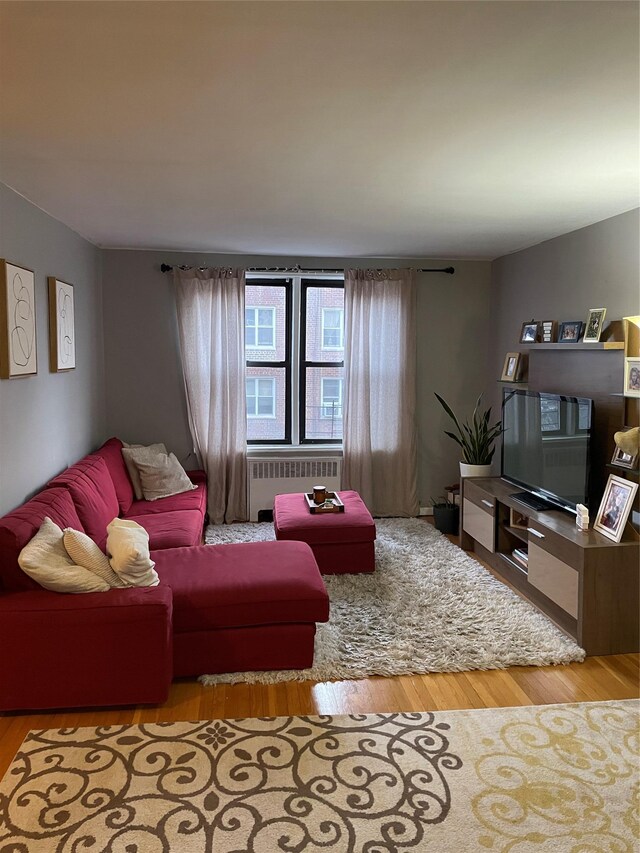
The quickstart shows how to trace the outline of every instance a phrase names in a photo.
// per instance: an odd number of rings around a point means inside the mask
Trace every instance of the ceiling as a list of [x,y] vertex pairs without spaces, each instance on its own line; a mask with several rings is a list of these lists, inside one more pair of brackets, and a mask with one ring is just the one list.
[[0,180],[99,246],[292,255],[494,258],[638,206],[639,87],[638,4],[634,2],[469,2],[4,2],[0,3]]

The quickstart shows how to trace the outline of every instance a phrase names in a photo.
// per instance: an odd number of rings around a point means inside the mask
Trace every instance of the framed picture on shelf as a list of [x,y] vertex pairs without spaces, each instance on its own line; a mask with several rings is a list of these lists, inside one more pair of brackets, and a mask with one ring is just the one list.
[[637,467],[638,459],[638,454],[633,455],[625,452],[620,447],[616,447],[611,462],[611,464],[619,467],[632,470]]
[[603,497],[594,524],[594,529],[616,542],[620,542],[634,499],[638,484],[611,474],[608,479]]
[[520,343],[534,343],[538,342],[539,322],[531,320],[533,321],[523,323],[521,331]]
[[501,381],[517,381],[520,372],[522,356],[520,352],[510,352],[506,354],[501,377]]
[[48,277],[49,301],[49,317],[50,369],[53,373],[74,369],[76,365],[75,354],[74,295],[74,286],[53,277]]
[[552,320],[550,321],[541,321],[540,325],[542,342],[545,343],[551,343],[556,341],[557,337],[557,321]]
[[626,396],[640,397],[640,357],[625,358],[624,392]]
[[595,343],[599,342],[603,327],[606,313],[606,308],[599,308],[597,309],[590,309],[587,318],[583,343]]
[[577,343],[580,339],[582,332],[582,321],[565,321],[560,323],[558,335],[558,342],[563,343]]
[[0,259],[0,378],[12,378],[37,374],[37,347],[35,301],[35,276],[33,270]]

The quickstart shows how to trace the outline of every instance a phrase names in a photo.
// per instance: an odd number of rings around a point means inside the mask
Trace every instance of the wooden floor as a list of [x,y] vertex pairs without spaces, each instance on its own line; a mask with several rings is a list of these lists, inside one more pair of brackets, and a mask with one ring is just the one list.
[[134,706],[108,710],[63,711],[58,713],[0,715],[0,778],[28,731],[33,729],[262,716],[440,710],[528,705],[635,698],[639,695],[640,655],[624,655],[588,658],[584,663],[550,667],[514,667],[509,669],[377,678],[329,683],[293,682],[275,685],[218,685],[204,688],[196,679],[181,679],[172,685],[168,701],[160,706]]

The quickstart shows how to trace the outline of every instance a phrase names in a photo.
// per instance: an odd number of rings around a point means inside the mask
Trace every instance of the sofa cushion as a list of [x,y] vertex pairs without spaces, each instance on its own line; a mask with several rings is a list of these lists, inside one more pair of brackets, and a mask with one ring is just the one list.
[[122,454],[123,443],[120,439],[113,437],[106,442],[93,455],[103,457],[114,485],[120,510],[120,514],[124,515],[129,511],[134,498],[133,487]]
[[23,571],[37,582],[43,588],[54,592],[78,594],[82,593],[105,592],[111,588],[105,580],[83,567],[75,564],[65,549],[62,529],[46,516],[37,534],[25,545],[19,556],[19,564]]
[[160,498],[154,501],[134,500],[125,517],[133,517],[141,515],[162,513],[183,510],[196,510],[204,517],[206,510],[207,493],[206,486],[200,481],[195,489],[168,497]]
[[174,633],[187,632],[233,627],[291,623],[323,622],[328,620],[329,604],[325,586],[309,546],[300,542],[259,542],[242,544],[204,546],[152,553],[161,584],[172,588]]
[[128,586],[112,568],[108,557],[88,535],[71,528],[66,528],[63,532],[63,540],[65,549],[75,564],[84,568],[101,578],[112,588],[122,588]]
[[105,461],[101,456],[89,455],[65,470],[48,484],[51,488],[60,486],[68,489],[72,497],[85,532],[101,547],[106,539],[106,527],[113,518],[119,515],[119,506],[114,485]]
[[201,513],[196,511],[181,511],[152,514],[147,514],[128,518],[127,520],[136,522],[146,529],[149,535],[149,546],[151,550],[160,550],[199,545],[202,539],[203,521]]
[[78,530],[83,529],[70,493],[64,488],[50,488],[38,493],[33,498],[0,519],[0,585],[4,591],[20,591],[42,588],[22,571],[18,563],[18,557],[22,548],[36,535],[46,515],[61,528],[72,527]]
[[154,562],[150,559],[149,546],[149,534],[141,525],[130,520],[116,518],[108,526],[107,551],[112,569],[127,585],[143,587],[158,585],[159,579],[154,569]]
[[132,484],[135,497],[138,501],[144,499],[141,480],[138,468],[134,457],[144,458],[150,460],[167,455],[167,450],[164,443],[158,443],[146,446],[144,445],[131,445],[123,443],[122,455]]

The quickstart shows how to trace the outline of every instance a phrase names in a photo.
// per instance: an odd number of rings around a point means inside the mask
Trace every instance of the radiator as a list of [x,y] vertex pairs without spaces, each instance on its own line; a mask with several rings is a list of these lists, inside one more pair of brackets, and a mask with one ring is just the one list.
[[311,492],[312,486],[318,484],[324,485],[331,490],[340,489],[342,459],[337,457],[296,459],[252,458],[248,459],[248,488],[250,521],[257,521],[259,511],[272,509],[275,495],[280,493]]

